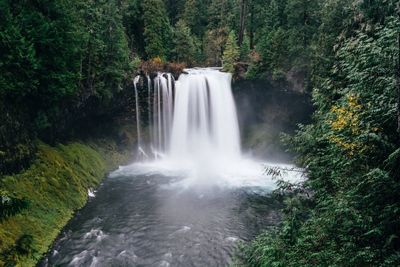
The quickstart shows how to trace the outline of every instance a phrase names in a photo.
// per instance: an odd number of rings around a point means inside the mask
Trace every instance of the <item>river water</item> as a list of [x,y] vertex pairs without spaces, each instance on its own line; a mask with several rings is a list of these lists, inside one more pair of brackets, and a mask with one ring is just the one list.
[[117,174],[105,180],[88,204],[68,224],[45,259],[41,262],[40,266],[227,266],[231,261],[239,242],[249,240],[262,230],[279,222],[279,215],[276,211],[278,204],[269,198],[261,197],[268,192],[259,187],[222,187],[218,186],[202,187],[189,187],[175,186],[180,183],[180,178],[151,173],[130,176]]

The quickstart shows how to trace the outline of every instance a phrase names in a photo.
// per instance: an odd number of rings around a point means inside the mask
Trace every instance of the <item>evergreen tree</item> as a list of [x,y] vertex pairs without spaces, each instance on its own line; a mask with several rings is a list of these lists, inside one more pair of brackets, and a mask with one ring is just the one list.
[[235,69],[235,63],[239,60],[240,56],[240,50],[237,44],[237,39],[234,31],[230,31],[225,47],[223,55],[223,68],[225,71],[233,73]]
[[129,43],[129,49],[135,54],[141,57],[145,57],[145,45],[143,33],[144,29],[143,12],[141,2],[140,0],[129,0],[126,6],[123,11],[123,22],[126,33]]
[[143,0],[142,3],[143,14],[144,28],[145,50],[148,58],[154,58],[159,57],[164,60],[167,60],[169,56],[172,32],[171,28],[163,0]]
[[188,1],[184,0],[164,0],[168,15],[172,25],[175,25],[181,16],[181,15],[183,12],[185,4]]
[[319,25],[318,19],[319,19],[317,11],[319,7],[320,1],[314,0],[288,0],[285,12],[287,15],[287,25],[289,29],[288,41],[289,43],[289,54],[292,64],[300,68],[307,68],[309,64],[309,60],[311,53],[310,46]]
[[251,51],[250,46],[250,40],[246,33],[244,36],[243,42],[240,48],[240,60],[247,62],[249,60],[249,56]]
[[192,35],[190,29],[182,19],[177,22],[175,27],[174,34],[174,47],[173,52],[174,56],[174,60],[186,63],[190,65],[195,62],[197,53],[196,43],[195,39]]
[[202,0],[187,0],[185,3],[184,9],[183,13],[181,17],[190,28],[193,34],[200,38],[203,36],[207,25],[207,10],[206,1]]
[[123,26],[122,17],[116,1],[106,1],[104,2],[90,2],[86,3],[83,10],[87,11],[82,15],[85,18],[86,32],[85,52],[82,67],[85,71],[82,75],[83,76],[81,97],[84,99],[94,96],[107,100],[111,99],[113,94],[119,90],[121,82],[129,68],[129,54],[128,43]]

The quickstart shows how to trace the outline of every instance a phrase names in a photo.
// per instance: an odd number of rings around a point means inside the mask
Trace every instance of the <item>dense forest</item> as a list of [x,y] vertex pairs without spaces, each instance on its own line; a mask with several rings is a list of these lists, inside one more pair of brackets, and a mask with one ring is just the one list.
[[[133,0],[13,0],[0,0],[0,176],[15,173],[29,166],[36,156],[37,140],[52,144],[79,138],[94,125],[87,121],[105,121],[124,109],[133,76],[139,72],[164,69],[170,66],[223,66],[224,70],[234,73],[235,79],[289,81],[311,96],[315,110],[311,125],[300,125],[295,135],[281,136],[288,148],[296,154],[298,163],[306,169],[307,181],[302,184],[282,184],[277,193],[285,202],[284,219],[280,226],[266,232],[238,253],[237,264],[247,266],[400,266],[400,86],[400,3],[395,0]],[[0,189],[0,221],[19,212],[28,205],[27,201]],[[29,253],[22,243],[19,253]]]

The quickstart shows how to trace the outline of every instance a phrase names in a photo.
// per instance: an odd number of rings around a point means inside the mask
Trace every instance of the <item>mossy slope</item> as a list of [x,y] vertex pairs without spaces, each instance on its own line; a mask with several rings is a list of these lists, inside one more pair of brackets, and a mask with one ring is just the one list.
[[[71,143],[67,145],[59,145],[52,147],[42,143],[38,144],[38,153],[36,161],[25,171],[17,175],[7,176],[0,180],[0,188],[11,193],[17,198],[29,200],[29,207],[18,214],[0,222],[0,265],[34,266],[37,261],[47,250],[62,228],[72,216],[74,211],[84,206],[88,197],[88,189],[97,186],[110,168],[127,159],[126,155],[118,153],[114,145],[107,142],[97,142],[96,144],[86,145],[79,143]],[[29,236],[32,240],[22,254],[16,245],[22,236]]]

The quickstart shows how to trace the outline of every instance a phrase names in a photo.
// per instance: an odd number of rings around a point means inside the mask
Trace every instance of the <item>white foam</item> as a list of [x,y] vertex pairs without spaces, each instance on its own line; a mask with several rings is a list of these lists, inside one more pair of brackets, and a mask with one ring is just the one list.
[[227,237],[225,240],[229,242],[234,242],[238,241],[238,238],[236,237]]
[[84,263],[83,262],[88,253],[88,252],[89,251],[85,250],[83,251],[77,255],[73,257],[72,261],[69,264],[69,266],[82,266],[80,265]]
[[85,239],[91,239],[95,238],[98,241],[100,241],[107,237],[107,236],[102,230],[98,229],[91,229],[89,232],[85,233],[84,238]]
[[88,197],[93,198],[95,197],[95,193],[95,192],[97,192],[92,189],[88,189]]
[[90,265],[90,267],[96,267],[99,261],[97,257],[94,256]]
[[161,267],[169,267],[170,265],[170,263],[168,261],[162,260],[159,264],[158,266]]
[[[182,179],[175,180],[167,186],[174,188],[181,188],[186,189],[195,187],[216,186],[223,188],[232,188],[255,187],[268,191],[274,190],[277,186],[277,182],[278,178],[283,180],[289,182],[298,182],[304,180],[302,172],[297,170],[292,170],[296,166],[288,164],[272,164],[257,160],[252,160],[247,158],[243,158],[235,161],[231,161],[222,158],[217,162],[213,162],[211,168],[209,164],[190,160],[182,161],[178,161],[167,159],[155,161],[143,162],[139,162],[126,166],[121,167],[110,175],[111,177],[124,176],[130,176],[156,174],[168,177],[178,177]],[[265,174],[266,165],[272,168],[277,168],[283,170],[280,177]],[[200,193],[199,198],[202,198]]]

